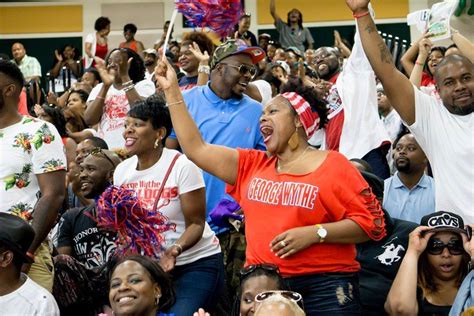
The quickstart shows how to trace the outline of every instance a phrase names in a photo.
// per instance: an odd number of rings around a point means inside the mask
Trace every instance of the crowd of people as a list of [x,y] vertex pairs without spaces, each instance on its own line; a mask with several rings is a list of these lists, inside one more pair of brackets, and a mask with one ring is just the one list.
[[[111,21],[106,16],[96,19],[95,32],[86,36],[83,59],[71,44],[53,51],[54,64],[42,66],[19,42],[12,45],[12,58],[0,58],[0,309],[6,315],[363,315],[473,315],[474,242],[471,238],[474,225],[474,118],[474,44],[454,29],[450,47],[433,46],[428,33],[416,41],[400,60],[405,72],[399,72],[371,16],[368,0],[345,0],[357,24],[353,46],[336,31],[334,46],[314,47],[314,40],[298,9],[287,12],[287,22],[279,18],[277,0],[271,0],[269,9],[280,38],[276,39],[265,33],[256,36],[249,30],[251,14],[243,13],[229,36],[217,43],[203,30],[182,34],[180,43],[161,35],[151,49],[135,38],[138,28],[130,22],[123,27],[124,40],[117,49],[108,46]],[[160,251],[148,256],[143,249],[120,250],[133,240],[103,225],[103,212],[111,187],[129,191],[148,215],[166,219],[168,228],[160,233]],[[41,67],[50,67],[47,78],[41,78]],[[136,221],[146,223],[155,220],[144,215]],[[157,247],[150,238],[139,244]],[[46,80],[47,94],[40,91]]]

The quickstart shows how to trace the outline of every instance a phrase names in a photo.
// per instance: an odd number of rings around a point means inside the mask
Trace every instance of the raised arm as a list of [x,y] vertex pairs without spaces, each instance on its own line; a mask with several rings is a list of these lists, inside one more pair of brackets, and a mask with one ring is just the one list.
[[419,43],[418,45],[419,47],[418,52],[419,50],[418,56],[415,63],[412,71],[410,75],[410,82],[418,88],[421,86],[421,82],[424,66],[427,60],[429,53],[431,49],[432,45],[431,41],[427,38],[423,38]]
[[417,291],[418,261],[421,254],[425,249],[429,238],[435,233],[429,232],[423,235],[423,231],[427,231],[431,228],[424,226],[420,226],[410,233],[409,246],[388,294],[387,299],[384,306],[387,313],[391,315],[417,315],[418,313]]
[[276,24],[276,21],[281,19],[277,13],[276,12],[276,7],[275,0],[270,0],[270,12],[274,20],[274,24]]
[[372,17],[368,14],[368,8],[369,0],[346,0],[348,7],[352,10],[355,17],[357,17],[357,24],[359,28],[361,41],[366,55],[376,75],[381,81],[388,98],[393,106],[405,122],[410,125],[414,123],[415,119],[415,104],[413,87],[409,80],[400,72],[396,68],[394,64],[390,53],[382,38],[378,33]]
[[216,176],[231,185],[235,184],[238,166],[238,154],[237,150],[222,146],[214,145],[206,143],[202,137],[198,128],[188,111],[179,87],[176,74],[172,67],[167,60],[161,60],[158,64],[155,70],[155,74],[157,81],[165,94],[167,103],[168,104],[174,129],[180,145],[187,157],[202,169]]
[[422,38],[421,38],[416,41],[416,42],[412,44],[402,57],[400,58],[400,62],[407,75],[410,76],[412,72],[415,65],[415,60],[416,60],[419,48],[419,42],[420,42]]
[[474,63],[474,44],[465,37],[458,31],[453,29],[452,32],[452,40],[456,45],[462,54],[466,57],[472,62]]

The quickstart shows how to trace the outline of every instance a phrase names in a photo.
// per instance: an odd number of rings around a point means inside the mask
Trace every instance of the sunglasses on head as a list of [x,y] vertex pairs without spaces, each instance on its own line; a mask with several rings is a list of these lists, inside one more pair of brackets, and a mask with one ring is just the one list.
[[100,157],[104,158],[110,162],[114,168],[116,167],[115,164],[111,158],[99,147],[95,147],[90,151],[89,155],[92,155],[96,157]]
[[279,273],[279,267],[273,264],[256,264],[254,265],[250,265],[241,269],[240,271],[240,275],[241,279],[243,279],[247,276],[255,271],[255,270],[260,269],[271,272]]
[[241,75],[245,75],[248,73],[250,74],[252,78],[257,74],[257,69],[253,66],[245,65],[247,64],[242,64],[239,66],[234,65],[225,63],[220,63],[231,67],[232,67],[238,70]]
[[269,298],[270,297],[277,295],[281,296],[292,301],[296,303],[302,308],[303,308],[303,304],[302,295],[296,292],[290,291],[266,291],[256,295],[255,300],[255,302],[262,302]]
[[441,254],[444,250],[444,248],[447,248],[450,254],[453,255],[459,255],[463,254],[464,250],[463,246],[462,241],[458,239],[456,240],[451,240],[447,243],[443,243],[442,241],[435,239],[430,239],[427,246],[426,250],[429,254],[433,255],[437,255]]

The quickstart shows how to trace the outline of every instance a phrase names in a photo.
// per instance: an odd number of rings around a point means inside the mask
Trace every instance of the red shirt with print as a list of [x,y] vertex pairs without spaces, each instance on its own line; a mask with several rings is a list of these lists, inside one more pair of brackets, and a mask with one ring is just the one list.
[[276,169],[276,157],[268,157],[264,151],[238,149],[239,154],[238,173],[235,185],[227,185],[227,191],[242,207],[245,218],[247,247],[246,252],[246,265],[262,263],[273,263],[279,266],[280,272],[285,276],[290,276],[330,272],[357,272],[361,265],[355,260],[356,254],[355,244],[333,244],[325,243],[315,244],[285,259],[278,258],[270,250],[270,243],[274,237],[292,228],[339,221],[345,219],[350,219],[357,223],[373,240],[380,240],[385,234],[382,210],[372,193],[363,195],[361,191],[370,192],[369,186],[359,173],[342,154],[331,151],[321,166],[311,173],[303,175],[277,174]]
[[330,90],[329,95],[327,99],[329,103],[328,121],[325,127],[326,133],[326,149],[329,150],[339,151],[339,148],[343,125],[344,123],[344,112],[342,102],[340,98],[335,84],[340,73],[340,71],[328,80],[333,84]]

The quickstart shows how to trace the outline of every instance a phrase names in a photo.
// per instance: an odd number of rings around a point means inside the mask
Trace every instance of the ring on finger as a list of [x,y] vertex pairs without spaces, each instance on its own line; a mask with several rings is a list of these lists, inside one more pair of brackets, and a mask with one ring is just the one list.
[[283,239],[280,243],[280,244],[282,247],[286,247],[287,245],[285,241]]

